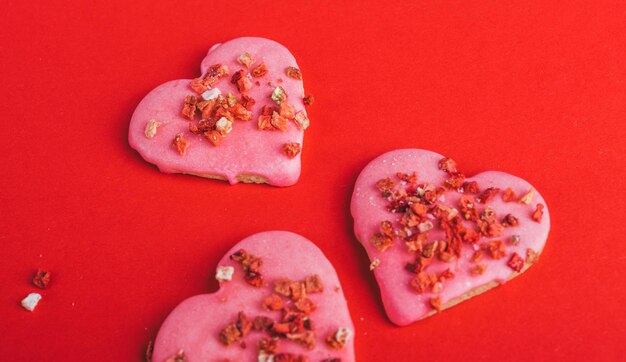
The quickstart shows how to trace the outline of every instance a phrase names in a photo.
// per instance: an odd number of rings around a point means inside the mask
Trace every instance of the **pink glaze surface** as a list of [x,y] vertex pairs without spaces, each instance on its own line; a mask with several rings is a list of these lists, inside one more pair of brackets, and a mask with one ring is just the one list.
[[[182,349],[188,361],[220,362],[226,359],[233,361],[256,361],[258,352],[257,343],[262,337],[267,337],[266,333],[252,331],[244,338],[247,348],[243,348],[237,343],[227,347],[219,341],[218,336],[221,330],[229,324],[236,321],[238,312],[244,311],[251,320],[258,316],[266,316],[278,321],[282,312],[271,312],[262,307],[263,300],[272,294],[273,281],[282,278],[297,280],[316,274],[320,276],[324,287],[323,293],[306,294],[318,307],[311,315],[318,341],[312,351],[302,346],[284,339],[280,339],[278,352],[307,355],[310,361],[320,361],[327,358],[340,358],[342,362],[355,361],[353,337],[351,337],[345,347],[339,351],[330,349],[324,342],[325,337],[342,327],[350,328],[354,337],[354,329],[343,293],[336,272],[319,248],[302,236],[287,231],[271,231],[255,234],[239,242],[223,257],[218,266],[234,266],[235,272],[232,280],[220,282],[220,289],[214,293],[191,297],[179,304],[170,314],[161,327],[154,344],[153,362],[162,362]],[[242,248],[248,252],[263,259],[261,272],[264,276],[266,285],[261,288],[252,287],[244,281],[242,267],[237,263],[229,259],[230,255]]]
[[[229,75],[220,79],[214,88],[219,88],[224,97],[231,91],[239,100],[240,94],[230,80],[233,73],[246,67],[237,62],[238,56],[245,51],[251,54],[256,60],[252,68],[264,62],[268,71],[263,77],[252,79],[253,83],[258,80],[261,86],[255,85],[246,93],[256,101],[252,109],[252,121],[235,121],[231,131],[217,148],[201,135],[195,135],[188,131],[189,121],[181,115],[185,95],[198,95],[189,86],[191,79],[175,80],[164,83],[153,90],[138,105],[131,119],[129,130],[129,143],[147,161],[154,164],[164,173],[184,173],[200,175],[216,175],[224,177],[232,184],[238,183],[237,175],[256,175],[264,177],[271,185],[288,186],[296,183],[300,174],[300,154],[291,160],[282,151],[283,144],[291,142],[303,143],[303,133],[291,121],[287,132],[258,130],[257,120],[261,109],[265,104],[276,106],[270,96],[276,85],[283,87],[288,97],[287,102],[293,105],[296,111],[305,111],[302,99],[304,93],[302,81],[287,77],[284,70],[289,66],[298,67],[295,59],[285,47],[276,42],[264,38],[245,37],[212,46],[202,63],[199,76],[204,75],[211,65],[222,64],[229,66]],[[180,155],[171,143],[179,132],[191,143],[185,155]],[[147,138],[143,132],[150,118],[162,122],[154,139]]]
[[[506,257],[495,260],[487,256],[479,262],[487,265],[486,271],[481,276],[473,276],[467,271],[476,264],[469,261],[475,251],[472,246],[464,244],[461,257],[447,264],[436,259],[424,271],[438,273],[448,268],[455,274],[454,278],[445,282],[441,294],[425,293],[419,294],[410,286],[410,282],[415,275],[404,269],[405,263],[415,261],[401,239],[396,239],[393,246],[384,252],[380,252],[372,245],[371,238],[378,230],[382,221],[389,220],[396,226],[401,217],[400,213],[392,213],[387,210],[388,203],[374,185],[378,180],[390,177],[394,178],[397,172],[417,173],[418,183],[430,183],[439,186],[448,178],[446,173],[438,169],[438,162],[443,156],[430,151],[415,149],[402,149],[388,152],[376,158],[366,166],[357,179],[351,202],[351,212],[354,219],[354,229],[356,236],[368,253],[370,260],[379,259],[381,264],[373,271],[380,288],[382,300],[389,319],[397,325],[406,325],[424,317],[434,310],[428,305],[431,297],[440,296],[443,304],[465,294],[471,290],[494,280],[503,283],[515,274],[507,264],[513,252],[517,252],[522,258],[526,258],[526,249],[530,248],[539,253],[543,249],[550,227],[550,216],[544,199],[536,192],[530,205],[514,202],[503,203],[500,193],[486,204],[495,210],[499,218],[510,212],[519,219],[520,226],[505,228],[503,235],[496,238],[482,238],[479,243],[493,239],[502,239],[506,246]],[[517,177],[497,171],[487,171],[468,178],[467,181],[477,181],[481,190],[491,187],[497,187],[503,190],[510,186],[518,196],[524,195],[532,186],[527,182]],[[455,191],[448,191],[440,197],[439,203],[457,208],[461,194]],[[546,205],[541,223],[533,222],[531,215],[537,203]],[[435,227],[429,234],[429,240],[445,240],[444,234],[434,221]],[[510,235],[521,235],[521,240],[517,247],[508,243]],[[486,206],[479,204],[479,212]]]

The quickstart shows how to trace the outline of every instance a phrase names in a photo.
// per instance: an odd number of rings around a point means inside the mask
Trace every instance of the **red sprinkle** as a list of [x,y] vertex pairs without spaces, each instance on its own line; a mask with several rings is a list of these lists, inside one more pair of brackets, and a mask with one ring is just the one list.
[[309,94],[310,95],[305,95],[303,98],[303,102],[305,106],[309,106],[313,104],[315,99],[315,97],[314,96]]
[[244,249],[240,249],[240,250],[231,255],[230,259],[235,261],[242,265],[245,274],[243,279],[249,284],[256,287],[260,287],[263,286],[263,277],[260,272],[260,267],[262,264],[262,259],[246,252]]
[[179,153],[181,155],[185,155],[186,151],[189,146],[189,142],[185,139],[183,133],[178,133],[180,134],[177,134],[173,142],[173,145]]
[[505,226],[509,226],[514,227],[519,225],[519,221],[516,217],[511,214],[507,214],[502,222],[503,225]]
[[510,259],[507,263],[508,266],[514,270],[514,271],[519,272],[521,271],[524,265],[524,259],[520,257],[517,253],[513,253]]
[[484,204],[486,203],[501,191],[499,188],[491,187],[486,189],[485,189],[478,198],[478,202]]
[[475,181],[472,181],[468,182],[464,182],[461,187],[462,188],[464,193],[477,194],[480,192],[479,186],[477,182]]
[[257,102],[254,99],[245,94],[243,94],[241,95],[240,104],[243,105],[247,110],[251,110],[252,106]]
[[32,280],[32,282],[37,288],[42,289],[46,289],[48,285],[50,282],[51,274],[47,271],[41,270],[43,269],[38,269]]
[[505,255],[505,246],[501,239],[500,241],[499,239],[497,240],[493,240],[489,241],[489,243],[487,247],[488,252],[489,250],[490,256],[494,259],[499,259],[504,257]]
[[193,120],[195,116],[196,112],[196,104],[198,103],[198,99],[197,97],[192,95],[189,95],[185,97],[183,108],[181,112],[183,116],[189,119],[189,120]]
[[440,280],[448,280],[453,279],[455,275],[451,271],[448,267],[447,269],[442,272],[439,277]]
[[283,307],[283,301],[278,295],[274,294],[272,294],[272,295],[266,298],[263,303],[263,307],[264,307],[269,310],[273,311],[277,311],[282,309]]
[[449,158],[444,158],[439,161],[438,166],[441,170],[447,173],[455,173],[457,172],[456,163],[453,159]]

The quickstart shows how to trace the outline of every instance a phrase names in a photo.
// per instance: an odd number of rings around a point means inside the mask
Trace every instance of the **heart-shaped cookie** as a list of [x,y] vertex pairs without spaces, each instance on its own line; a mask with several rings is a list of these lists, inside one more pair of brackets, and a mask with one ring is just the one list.
[[415,149],[403,149],[385,153],[369,163],[358,177],[351,202],[351,209],[356,237],[366,249],[371,261],[371,267],[379,284],[384,307],[389,318],[395,324],[404,325],[429,316],[503,283],[520,274],[536,261],[545,244],[550,226],[549,214],[544,199],[529,183],[517,177],[496,171],[489,171],[467,178],[457,170],[454,161],[433,152]]
[[304,130],[308,127],[309,123],[304,106],[311,103],[311,97],[304,97],[302,75],[292,54],[283,46],[273,41],[261,38],[246,37],[232,40],[212,47],[201,64],[201,75],[197,78],[170,81],[155,88],[138,105],[131,119],[129,130],[129,143],[147,161],[157,165],[162,172],[190,174],[209,178],[227,180],[232,184],[241,182],[267,183],[278,186],[288,186],[296,183],[300,174],[300,152],[302,148]]
[[152,361],[258,361],[269,362],[292,361],[296,362],[311,361],[354,361],[353,326],[344,296],[335,270],[323,254],[313,243],[299,235],[283,231],[271,231],[254,234],[235,245],[218,264],[216,277],[220,282],[220,288],[216,293],[194,296],[184,301],[173,310],[162,325],[154,344]]

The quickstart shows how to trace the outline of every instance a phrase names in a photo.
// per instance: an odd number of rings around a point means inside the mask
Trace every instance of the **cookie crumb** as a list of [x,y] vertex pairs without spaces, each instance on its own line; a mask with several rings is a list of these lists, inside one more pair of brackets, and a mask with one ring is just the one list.
[[41,299],[43,297],[38,293],[29,293],[21,302],[22,307],[29,311],[34,311],[34,310]]

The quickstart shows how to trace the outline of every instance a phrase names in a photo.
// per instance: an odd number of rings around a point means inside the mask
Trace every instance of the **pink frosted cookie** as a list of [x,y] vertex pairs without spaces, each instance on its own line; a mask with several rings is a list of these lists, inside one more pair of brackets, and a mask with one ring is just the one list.
[[517,276],[535,263],[545,244],[550,227],[550,218],[544,199],[528,182],[506,173],[489,171],[467,178],[457,170],[454,161],[429,151],[416,149],[403,149],[385,153],[369,163],[358,177],[351,202],[351,208],[356,236],[366,249],[371,261],[371,267],[379,284],[385,309],[391,321],[399,325],[405,325],[431,315],[499,285]]
[[216,275],[221,287],[216,293],[194,296],[184,301],[173,310],[162,325],[154,344],[152,362],[176,361],[200,361],[217,362],[230,361],[295,362],[314,361],[339,362],[354,361],[353,326],[336,272],[321,251],[310,241],[294,233],[282,231],[271,231],[254,234],[235,245],[218,264]]
[[304,130],[310,125],[304,106],[311,103],[312,97],[304,97],[302,77],[294,58],[285,47],[273,41],[261,38],[246,37],[232,40],[212,47],[201,64],[201,74],[199,78],[170,81],[155,88],[138,105],[131,119],[129,130],[129,143],[147,161],[157,165],[162,172],[190,174],[208,178],[226,180],[232,184],[240,182],[253,183],[267,183],[278,186],[287,186],[295,184],[300,174],[300,154],[302,147]]

